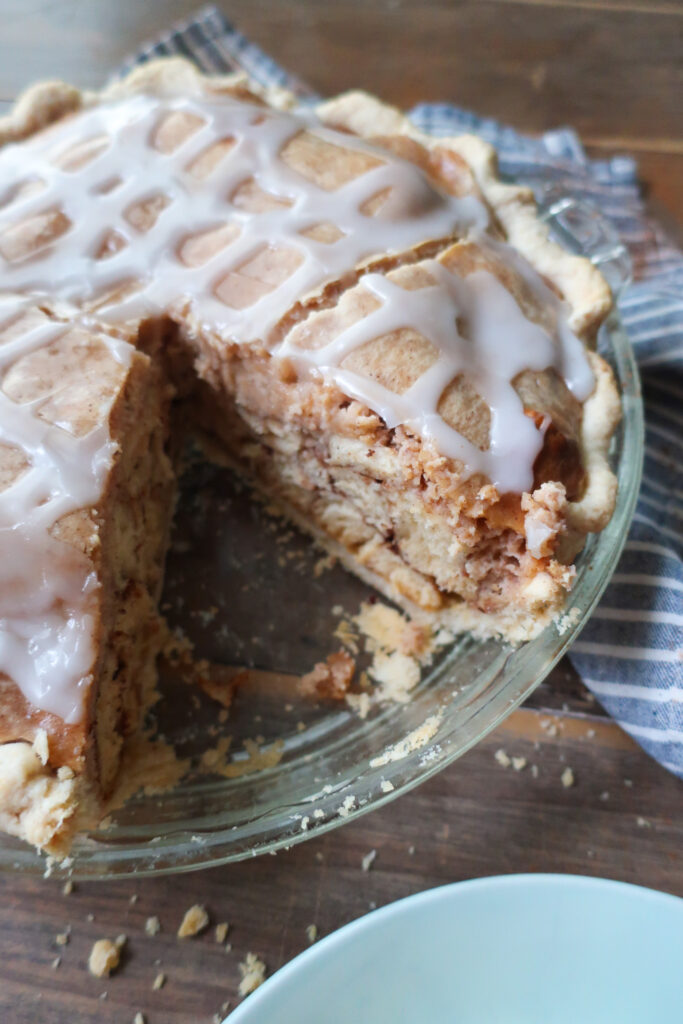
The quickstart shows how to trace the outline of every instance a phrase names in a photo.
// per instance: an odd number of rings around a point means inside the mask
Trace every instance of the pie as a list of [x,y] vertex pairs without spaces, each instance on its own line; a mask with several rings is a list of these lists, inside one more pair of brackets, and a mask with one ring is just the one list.
[[211,437],[240,471],[357,574],[418,619],[517,643],[532,638],[560,611],[574,574],[572,562],[589,532],[602,530],[612,514],[616,487],[606,454],[621,408],[611,371],[593,349],[596,332],[610,308],[610,289],[593,265],[551,243],[528,190],[498,180],[493,149],[475,136],[435,139],[421,135],[401,113],[358,91],[308,109],[282,91],[264,91],[243,77],[206,78],[181,59],[150,63],[97,95],[52,82],[29,89],[0,130],[0,827],[52,853],[62,852],[114,786],[124,743],[153,697],[156,661],[163,633],[157,607],[176,483],[172,441],[185,423]]

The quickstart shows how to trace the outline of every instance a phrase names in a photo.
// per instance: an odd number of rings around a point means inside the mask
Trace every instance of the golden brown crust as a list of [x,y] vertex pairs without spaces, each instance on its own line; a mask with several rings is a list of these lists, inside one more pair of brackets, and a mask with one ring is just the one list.
[[502,182],[498,174],[497,157],[494,147],[475,135],[434,138],[419,131],[402,112],[361,91],[352,91],[320,104],[316,109],[324,123],[351,131],[363,137],[392,136],[405,136],[418,142],[432,153],[447,150],[462,158],[504,229],[509,242],[524,255],[535,268],[551,282],[570,304],[572,328],[584,338],[591,338],[611,307],[611,296],[608,285],[600,272],[588,259],[571,254],[550,239],[548,227],[539,219],[533,193],[526,187]]

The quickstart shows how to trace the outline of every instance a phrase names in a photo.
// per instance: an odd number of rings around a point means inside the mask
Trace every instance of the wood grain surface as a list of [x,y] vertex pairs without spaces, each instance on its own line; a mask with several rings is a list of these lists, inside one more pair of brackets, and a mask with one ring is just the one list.
[[[4,1024],[124,1024],[143,1012],[147,1024],[208,1024],[227,1000],[236,1005],[240,962],[249,951],[260,954],[271,973],[307,946],[306,926],[315,924],[321,937],[372,908],[432,886],[475,876],[528,871],[557,871],[599,875],[638,883],[683,895],[683,788],[603,715],[567,662],[560,665],[524,708],[514,713],[495,733],[442,774],[378,812],[285,853],[189,875],[128,882],[78,884],[64,895],[61,881],[0,876],[0,1021]],[[683,217],[681,182],[683,167],[683,3],[640,0],[329,0],[234,0],[223,7],[240,28],[324,94],[361,85],[402,106],[429,99],[450,100],[533,132],[564,124],[574,125],[594,153],[634,152],[652,205],[675,233]],[[125,55],[198,5],[182,0],[0,0],[0,103],[7,105],[28,82],[53,75],[95,86]],[[85,964],[93,941],[123,933],[129,936],[120,970],[106,981],[90,977]],[[174,935],[185,908],[204,903],[215,922],[230,921],[230,952],[214,941],[213,930],[180,942]],[[522,772],[502,767],[493,756],[498,748],[528,760]],[[145,920],[157,914],[163,928],[155,938],[145,934]],[[361,859],[373,848],[378,854],[369,872],[362,871]],[[565,788],[560,780],[565,767],[572,767],[575,785]],[[161,990],[151,988],[159,971],[167,976]],[[65,933],[68,944],[59,946],[55,936]]]

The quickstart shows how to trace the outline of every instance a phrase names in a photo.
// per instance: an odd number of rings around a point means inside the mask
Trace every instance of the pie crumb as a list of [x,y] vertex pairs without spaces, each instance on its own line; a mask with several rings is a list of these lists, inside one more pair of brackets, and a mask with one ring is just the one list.
[[145,933],[150,936],[155,936],[160,932],[161,928],[159,918],[156,916],[150,916],[145,923]]
[[574,785],[575,779],[573,771],[570,767],[566,767],[562,773],[561,777],[561,781],[564,788],[568,788]]
[[265,979],[266,970],[266,966],[255,953],[249,952],[245,956],[245,961],[238,964],[241,977],[238,989],[240,996],[244,997],[252,992],[262,984]]
[[73,883],[69,878],[64,884],[62,888],[62,893],[65,895],[70,895],[74,891],[74,887]]
[[37,730],[33,743],[33,749],[43,766],[47,765],[49,758],[49,748],[48,735],[45,729],[41,728]]
[[139,1010],[135,1015],[133,1024],[146,1024],[146,1020],[143,1014]]
[[121,951],[126,941],[126,937],[122,935],[113,942],[109,939],[101,939],[96,941],[93,946],[88,961],[88,968],[91,974],[97,977],[107,977],[119,966]]
[[367,854],[362,858],[361,864],[363,872],[368,872],[372,866],[376,858],[377,854],[376,850],[374,849]]
[[329,554],[322,557],[317,560],[314,566],[313,573],[314,577],[317,578],[324,572],[334,567],[337,560],[335,556]]
[[60,933],[55,936],[55,941],[57,945],[63,947],[69,943],[70,937],[68,929],[66,932]]
[[512,766],[514,771],[522,771],[526,767],[527,763],[527,759],[522,756],[512,756]]
[[501,767],[506,768],[510,767],[511,759],[503,748],[499,748],[494,754],[494,757],[496,761]]
[[221,922],[216,925],[215,930],[215,941],[220,944],[224,943],[227,937],[230,925],[226,922]]
[[324,698],[334,700],[340,700],[344,698],[349,688],[355,672],[355,662],[345,650],[330,654],[324,661],[317,663],[311,671],[301,677],[298,688],[300,693],[305,696]]
[[308,941],[311,944],[315,942],[317,938],[318,934],[318,930],[316,925],[312,923],[306,927],[306,933]]
[[201,905],[195,904],[187,910],[182,921],[177,933],[178,938],[194,937],[209,925],[209,916],[205,908]]
[[152,989],[156,991],[161,989],[165,983],[166,977],[163,972],[159,972],[155,977],[153,982]]
[[230,1009],[231,1004],[230,1001],[225,1001],[221,1006],[219,1011],[213,1014],[212,1020],[212,1024],[222,1024]]
[[388,780],[382,780],[380,789],[384,793],[388,793],[394,791],[394,785]]
[[56,970],[60,965],[62,960],[61,956],[56,956],[51,963],[51,967]]
[[443,708],[436,713],[430,716],[419,726],[401,740],[387,749],[380,755],[372,759],[370,763],[371,767],[380,767],[392,762],[404,759],[412,753],[425,747],[437,733],[443,717]]
[[337,809],[337,814],[343,818],[347,818],[356,805],[356,797],[353,795],[348,795]]

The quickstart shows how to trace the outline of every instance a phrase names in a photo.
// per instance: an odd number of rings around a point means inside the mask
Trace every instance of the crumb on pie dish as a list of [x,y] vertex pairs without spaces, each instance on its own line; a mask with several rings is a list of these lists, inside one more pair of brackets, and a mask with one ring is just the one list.
[[156,659],[164,641],[158,606],[177,479],[175,440],[187,427],[209,437],[242,474],[347,567],[418,621],[517,643],[532,639],[561,611],[585,537],[610,521],[617,491],[606,452],[621,411],[612,371],[594,350],[595,333],[612,305],[608,285],[593,265],[550,242],[528,190],[498,180],[493,149],[475,136],[436,139],[420,134],[400,112],[356,91],[303,110],[287,92],[261,89],[243,76],[208,78],[176,58],[149,63],[97,95],[54,82],[34,86],[0,126],[0,828],[53,854],[64,854],[77,831],[96,818],[116,782],[125,743],[156,696]]

